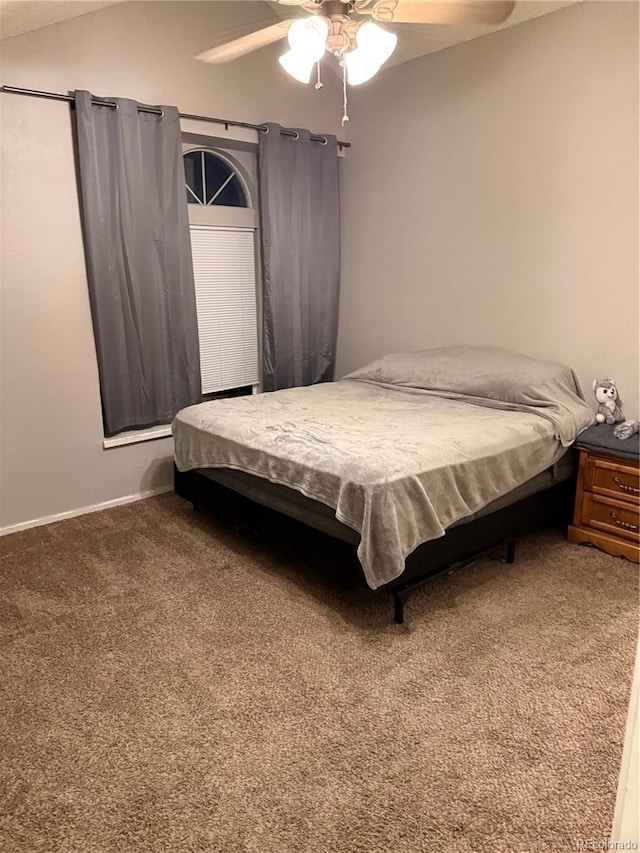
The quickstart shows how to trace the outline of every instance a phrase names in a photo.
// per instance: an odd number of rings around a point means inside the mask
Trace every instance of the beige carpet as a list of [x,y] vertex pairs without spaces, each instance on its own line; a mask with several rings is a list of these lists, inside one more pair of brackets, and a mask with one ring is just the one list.
[[577,840],[606,838],[613,812],[636,637],[637,566],[567,543],[552,530],[523,539],[513,567],[487,558],[453,576],[436,580],[408,604],[406,627],[393,626],[390,599],[323,578],[318,567],[326,559],[339,566],[343,555],[311,538],[313,558],[304,562],[294,548],[247,540],[171,495],[4,537],[1,608],[0,753],[0,850],[14,852],[209,851],[267,853],[433,853],[464,851],[524,853],[576,850]]

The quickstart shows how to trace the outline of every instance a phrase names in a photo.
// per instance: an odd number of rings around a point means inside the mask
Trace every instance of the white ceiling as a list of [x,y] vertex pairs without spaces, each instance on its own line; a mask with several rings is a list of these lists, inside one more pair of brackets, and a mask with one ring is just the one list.
[[0,0],[0,38],[4,39],[42,28],[73,17],[90,13],[107,6],[112,5],[120,0]]
[[[452,46],[557,10],[583,0],[518,0],[515,9],[505,23],[496,27],[425,25],[413,25],[407,24],[385,25],[399,34],[398,46],[387,65],[397,65],[422,55],[438,51]],[[90,14],[104,7],[129,0],[0,0],[0,38],[4,39],[48,26],[76,16]],[[274,21],[299,15],[301,11],[294,7],[273,2],[264,2],[266,17]],[[227,40],[224,33],[218,33],[210,46],[214,46]],[[211,2],[223,2],[226,0],[207,0]]]

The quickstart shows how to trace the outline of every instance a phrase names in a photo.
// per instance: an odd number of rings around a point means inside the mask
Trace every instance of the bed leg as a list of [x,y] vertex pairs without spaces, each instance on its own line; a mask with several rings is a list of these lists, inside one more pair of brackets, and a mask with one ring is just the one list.
[[243,508],[241,517],[234,523],[234,529],[237,535],[248,538],[260,538],[259,517],[258,511],[256,505],[251,502],[247,501]]
[[512,564],[515,559],[515,550],[516,544],[514,538],[507,538],[504,542],[504,561],[508,564]]
[[394,605],[394,620],[396,624],[400,625],[404,624],[404,607],[409,595],[409,590],[400,590],[393,593]]

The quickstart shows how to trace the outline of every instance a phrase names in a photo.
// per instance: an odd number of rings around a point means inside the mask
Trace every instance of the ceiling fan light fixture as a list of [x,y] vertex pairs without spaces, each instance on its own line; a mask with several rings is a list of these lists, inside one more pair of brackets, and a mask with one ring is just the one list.
[[360,85],[373,77],[388,58],[392,55],[397,43],[397,36],[370,22],[366,22],[359,27],[356,37],[356,49],[344,56],[347,68],[347,78],[350,85]]
[[296,80],[307,85],[310,81],[311,73],[316,61],[303,54],[302,52],[293,49],[278,58],[279,63],[286,72]]

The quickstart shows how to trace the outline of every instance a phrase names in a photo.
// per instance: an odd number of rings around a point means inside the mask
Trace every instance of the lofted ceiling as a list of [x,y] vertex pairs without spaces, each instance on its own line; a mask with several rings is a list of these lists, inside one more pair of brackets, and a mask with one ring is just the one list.
[[[386,65],[396,65],[426,54],[442,50],[451,46],[480,37],[496,30],[516,25],[530,19],[553,12],[583,0],[518,0],[514,10],[507,21],[499,26],[491,27],[472,25],[434,25],[396,24],[384,26],[395,31],[399,36],[397,49]],[[5,39],[35,30],[81,15],[91,14],[100,9],[131,0],[0,0],[0,38]],[[260,25],[265,26],[278,20],[304,15],[304,10],[274,2],[263,2],[265,18]],[[247,32],[245,27],[242,32],[235,31],[231,37],[229,33],[212,33],[210,47],[215,46],[224,42],[230,37],[234,38]],[[198,0],[202,2],[243,2],[243,0]]]

